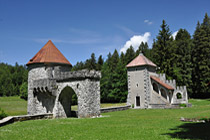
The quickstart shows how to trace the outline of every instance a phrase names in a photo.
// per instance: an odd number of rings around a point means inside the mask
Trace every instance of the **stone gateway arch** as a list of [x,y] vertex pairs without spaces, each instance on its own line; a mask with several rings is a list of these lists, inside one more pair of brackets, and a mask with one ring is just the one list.
[[71,71],[72,66],[69,62],[61,53],[50,40],[45,44],[45,45],[27,64],[29,70],[28,77],[28,114],[31,115],[39,114],[52,113],[54,118],[65,117],[71,117],[72,115],[71,107],[72,95],[76,93],[78,104],[78,114],[77,114],[79,118],[87,117],[100,116],[100,81],[101,73],[97,71],[91,70]]

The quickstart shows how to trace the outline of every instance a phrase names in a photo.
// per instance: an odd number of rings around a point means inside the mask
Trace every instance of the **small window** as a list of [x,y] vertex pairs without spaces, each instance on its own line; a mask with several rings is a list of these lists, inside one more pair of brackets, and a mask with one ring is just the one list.
[[136,87],[138,87],[138,83],[137,82]]
[[181,93],[177,93],[176,95],[177,99],[182,99],[182,94]]

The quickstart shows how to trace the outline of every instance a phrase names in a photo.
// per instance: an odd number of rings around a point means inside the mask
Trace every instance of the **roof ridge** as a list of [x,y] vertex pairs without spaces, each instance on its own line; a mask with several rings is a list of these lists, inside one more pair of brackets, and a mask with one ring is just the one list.
[[132,60],[128,65],[125,66],[128,67],[133,67],[138,66],[147,65],[151,66],[156,67],[156,66],[153,62],[143,55],[143,53],[140,53],[137,57]]

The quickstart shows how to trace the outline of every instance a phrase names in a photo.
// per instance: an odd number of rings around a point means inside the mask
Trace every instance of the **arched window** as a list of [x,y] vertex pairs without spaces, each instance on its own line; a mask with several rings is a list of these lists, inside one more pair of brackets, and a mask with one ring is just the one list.
[[176,95],[177,99],[182,99],[182,94],[181,93],[177,93]]
[[151,84],[153,85],[153,89],[155,92],[159,93],[158,85],[155,83]]
[[166,99],[167,99],[167,95],[164,89],[159,90],[161,91],[161,96],[162,96]]

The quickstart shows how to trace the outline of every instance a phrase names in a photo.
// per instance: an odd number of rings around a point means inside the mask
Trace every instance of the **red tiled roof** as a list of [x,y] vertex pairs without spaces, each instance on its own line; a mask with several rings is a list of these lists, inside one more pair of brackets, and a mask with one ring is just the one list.
[[174,90],[175,89],[171,86],[165,83],[158,78],[159,77],[154,76],[150,76],[152,80],[153,79],[154,80],[164,87],[170,90]]
[[132,67],[137,66],[148,65],[156,67],[156,66],[152,61],[147,58],[141,53],[142,54],[140,54],[127,65],[126,67]]
[[28,65],[36,63],[55,63],[64,64],[71,65],[71,64],[63,55],[56,47],[52,42],[50,39],[44,46],[45,47],[41,48],[39,52],[31,59],[30,60],[26,65]]

